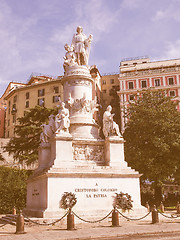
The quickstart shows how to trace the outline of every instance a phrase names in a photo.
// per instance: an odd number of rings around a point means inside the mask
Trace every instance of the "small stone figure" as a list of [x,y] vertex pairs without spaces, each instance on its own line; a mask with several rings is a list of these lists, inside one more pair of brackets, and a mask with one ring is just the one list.
[[40,126],[44,129],[43,130],[40,135],[40,139],[42,143],[48,143],[50,138],[52,137],[56,130],[55,125],[54,119],[54,115],[50,115],[49,118],[49,124],[43,124]]
[[69,111],[66,107],[65,109],[65,104],[63,101],[61,104],[61,108],[58,114],[57,114],[55,119],[56,127],[57,130],[56,133],[65,132],[69,132],[70,123],[69,116]]
[[77,61],[78,65],[84,65],[88,66],[88,62],[90,49],[90,46],[93,38],[91,34],[88,38],[87,38],[85,34],[83,32],[83,28],[80,26],[77,27],[77,32],[73,37],[71,46],[74,48],[74,51],[77,57]]
[[67,52],[66,53],[64,58],[64,62],[63,67],[64,67],[64,71],[66,71],[69,66],[73,66],[77,65],[77,60],[76,55],[73,50],[73,47],[71,47],[67,44],[66,43],[64,47]]
[[112,136],[117,136],[122,137],[120,133],[118,124],[113,121],[113,116],[116,114],[111,114],[112,109],[111,105],[109,105],[103,115],[103,133],[105,137]]

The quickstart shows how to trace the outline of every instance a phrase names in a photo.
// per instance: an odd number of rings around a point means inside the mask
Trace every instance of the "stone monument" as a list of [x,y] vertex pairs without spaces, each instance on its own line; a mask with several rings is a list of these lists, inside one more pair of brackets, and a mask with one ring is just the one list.
[[27,190],[27,206],[25,211],[29,216],[49,218],[58,218],[64,214],[64,210],[60,208],[60,203],[62,195],[66,192],[76,193],[77,203],[73,209],[78,215],[91,219],[99,218],[106,215],[113,208],[113,198],[115,194],[121,192],[127,193],[132,196],[134,213],[140,210],[144,211],[140,201],[140,191],[139,180],[140,174],[128,166],[124,159],[124,140],[119,131],[119,127],[113,120],[112,108],[109,105],[103,116],[103,132],[106,140],[99,137],[99,127],[93,118],[94,111],[98,111],[98,106],[96,99],[92,99],[92,85],[94,80],[91,76],[88,64],[92,35],[87,38],[83,31],[82,27],[78,26],[76,35],[74,34],[71,45],[65,44],[66,53],[64,59],[64,76],[62,80],[64,91],[64,98],[63,103],[60,99],[60,107],[57,116],[50,115],[49,120],[49,124],[42,126],[43,130],[41,134],[41,143],[39,149],[39,162],[38,167],[28,181]]

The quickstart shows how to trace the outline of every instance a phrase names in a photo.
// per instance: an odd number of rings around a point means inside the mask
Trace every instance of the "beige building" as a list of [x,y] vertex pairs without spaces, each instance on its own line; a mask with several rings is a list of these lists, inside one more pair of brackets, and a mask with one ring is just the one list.
[[61,82],[61,77],[57,78],[57,79],[52,77],[46,76],[35,76],[33,74],[27,84],[19,87],[9,92],[9,93],[5,98],[6,103],[7,107],[6,111],[5,132],[5,138],[10,138],[14,136],[14,129],[18,118],[24,116],[24,112],[30,109],[30,108],[34,108],[37,105],[44,106],[48,108],[53,108],[58,105],[59,97],[63,100],[63,90]]
[[[121,120],[121,128],[124,132],[125,124],[127,120],[124,116],[124,112],[125,113],[130,101],[134,100],[136,94],[140,91],[147,88],[167,90],[167,95],[173,97],[173,100],[180,100],[180,59],[161,61],[150,62],[150,58],[143,58],[139,59],[134,59],[120,62],[120,71],[119,78],[120,90],[118,93],[120,98]],[[180,104],[177,109],[180,110]]]
[[112,112],[115,113],[114,119],[116,123],[121,124],[120,121],[121,120],[120,115],[120,110],[119,97],[117,93],[119,90],[119,74],[106,74],[108,75],[103,75],[101,79],[102,98],[102,111],[104,112],[109,104],[110,105],[112,106]]

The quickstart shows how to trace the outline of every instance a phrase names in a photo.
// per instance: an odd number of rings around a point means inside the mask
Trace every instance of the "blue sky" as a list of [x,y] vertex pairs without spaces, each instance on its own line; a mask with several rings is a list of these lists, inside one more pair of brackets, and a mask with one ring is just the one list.
[[125,58],[144,56],[149,56],[151,60],[160,60],[180,58],[180,0],[0,0],[0,96],[2,95],[7,86],[10,81],[25,82],[33,72],[56,76],[63,74],[63,57],[65,53],[64,47],[65,43],[71,44],[72,37],[75,32],[78,25],[82,26],[86,35],[93,34],[93,39],[89,62],[90,66],[96,64],[101,74],[107,73],[118,72],[120,61]]

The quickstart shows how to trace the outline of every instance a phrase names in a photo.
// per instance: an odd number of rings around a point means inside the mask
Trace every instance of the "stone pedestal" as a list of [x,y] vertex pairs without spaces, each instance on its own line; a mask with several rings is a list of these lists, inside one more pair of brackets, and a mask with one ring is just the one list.
[[113,209],[113,199],[116,193],[124,192],[129,194],[132,196],[133,204],[133,210],[132,212],[135,216],[138,212],[141,215],[145,214],[147,210],[141,207],[140,200],[140,193],[139,180],[140,174],[131,169],[127,170],[120,170],[110,167],[83,167],[71,168],[67,170],[58,168],[59,169],[49,169],[46,173],[30,178],[28,182],[28,189],[26,213],[33,217],[55,218],[59,218],[66,212],[60,208],[60,203],[62,195],[66,192],[70,192],[75,193],[77,199],[77,203],[73,209],[74,212],[85,219],[98,219],[104,216]]
[[117,136],[112,136],[114,137],[109,137],[105,139],[105,165],[108,166],[118,167],[125,168],[127,167],[127,163],[124,160],[124,139]]
[[54,137],[51,141],[51,157],[50,166],[52,166],[56,168],[60,168],[64,166],[68,167],[68,166],[72,164],[73,159],[72,142],[72,137],[69,133],[66,133],[62,134],[56,134],[55,139]]
[[51,154],[51,144],[49,143],[41,143],[41,144],[38,150],[38,170],[41,169],[43,169],[47,167],[48,165],[49,167],[49,162]]

